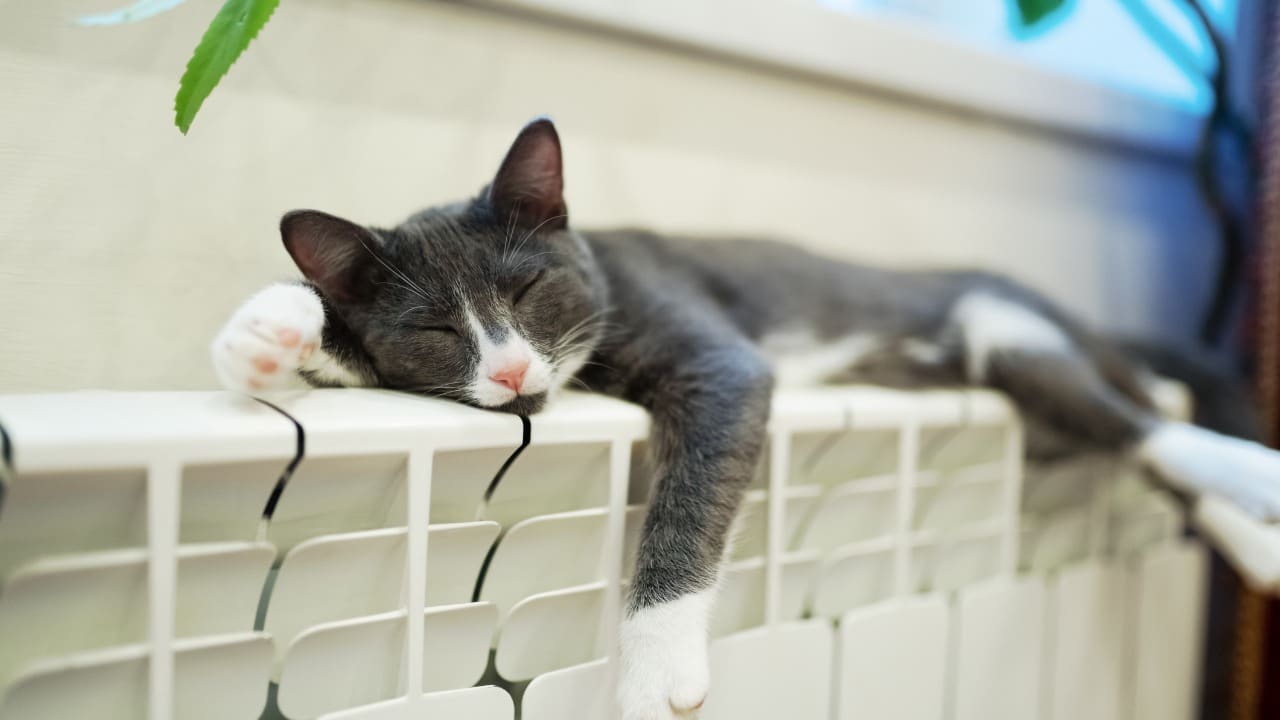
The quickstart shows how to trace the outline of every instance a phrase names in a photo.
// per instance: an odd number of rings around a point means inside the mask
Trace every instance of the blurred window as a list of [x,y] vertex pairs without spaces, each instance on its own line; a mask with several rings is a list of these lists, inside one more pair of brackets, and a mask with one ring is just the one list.
[[[1156,151],[1190,154],[1195,149],[1202,117],[1207,115],[1213,96],[1205,75],[1214,65],[1211,45],[1183,0],[1071,0],[1029,30],[1016,22],[1015,0],[490,0],[524,9],[539,9],[589,23],[834,78],[884,87],[898,92]],[[1200,0],[1228,41],[1232,37],[1239,0]]]
[[[1055,71],[1177,104],[1199,115],[1209,110],[1212,93],[1202,78],[1213,66],[1213,52],[1192,14],[1182,9],[1187,0],[1071,0],[1030,32],[1019,28],[1010,9],[1015,0],[813,0],[826,9],[855,17],[876,17],[888,22],[919,28],[942,39],[1009,56]],[[1228,38],[1232,33],[1238,0],[1200,0]]]

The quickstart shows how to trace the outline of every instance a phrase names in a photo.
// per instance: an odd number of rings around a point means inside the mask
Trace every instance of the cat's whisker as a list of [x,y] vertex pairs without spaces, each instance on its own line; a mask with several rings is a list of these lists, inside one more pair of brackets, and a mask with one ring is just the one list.
[[598,367],[612,372],[616,372],[618,370],[613,366],[597,361],[587,360],[583,362],[583,366],[589,366]]
[[465,389],[467,383],[461,382],[456,383],[446,383],[438,385],[428,386],[417,386],[400,388],[400,391],[419,394],[436,394],[441,395],[456,394],[460,391]]
[[511,241],[514,237],[515,228],[520,206],[522,201],[517,200],[510,211],[507,224],[504,233],[502,264],[505,265],[510,262]]
[[559,254],[557,251],[544,251],[528,256],[527,256],[514,266],[510,268],[508,272],[514,273],[515,272],[526,263],[541,256]]
[[554,345],[554,349],[558,351],[566,351],[572,349],[581,349],[587,347],[591,347],[596,344],[582,334],[571,337],[567,336],[559,341]]
[[567,214],[561,214],[555,216],[549,217],[543,220],[531,229],[525,233],[513,252],[518,253],[524,246],[528,239],[537,233],[542,227],[551,222],[558,220],[567,218]]
[[598,348],[598,343],[593,339],[562,343],[553,348],[551,354],[557,357],[567,357],[571,355],[581,353],[589,355]]
[[396,325],[403,321],[405,315],[415,311],[427,309],[430,306],[422,305],[418,305],[420,306],[411,307],[400,313],[396,321]]
[[564,342],[576,333],[582,332],[587,327],[595,328],[605,325],[604,323],[595,323],[595,321],[611,312],[613,308],[605,307],[601,309],[591,313],[565,331],[561,337],[561,342]]
[[597,343],[592,339],[582,340],[572,339],[574,340],[567,339],[553,346],[553,352],[557,355],[567,355],[576,352],[593,350],[597,347]]
[[564,333],[563,337],[568,337],[574,334],[580,334],[584,332],[596,332],[610,324],[602,321],[600,315],[594,314],[572,326]]
[[596,343],[592,342],[577,342],[557,346],[553,349],[551,354],[556,357],[567,358],[576,354],[581,354],[590,355],[596,348]]
[[392,266],[388,263],[371,252],[375,259],[389,271],[403,281],[405,289],[420,297],[425,300],[429,300],[429,293],[419,285],[402,272]]
[[380,281],[375,283],[377,285],[391,287],[403,290],[404,291],[411,295],[422,299],[426,299],[417,290],[402,283],[387,281]]
[[367,253],[381,264],[385,268],[394,274],[411,287],[416,289],[418,295],[421,299],[430,301],[429,293],[402,272],[394,267],[384,260],[376,253],[361,238],[360,243]]
[[598,325],[584,325],[567,331],[555,344],[553,349],[557,352],[562,352],[567,348],[575,345],[595,347],[606,335],[606,329]]

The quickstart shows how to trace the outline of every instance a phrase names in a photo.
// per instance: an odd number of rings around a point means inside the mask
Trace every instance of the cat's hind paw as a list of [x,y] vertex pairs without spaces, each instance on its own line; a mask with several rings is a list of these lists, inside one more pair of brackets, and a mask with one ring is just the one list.
[[1178,423],[1168,423],[1156,429],[1144,442],[1140,450],[1141,456],[1172,484],[1195,494],[1208,493],[1225,498],[1258,520],[1269,523],[1280,522],[1280,453],[1257,443],[1222,435],[1194,426]]
[[211,348],[214,370],[221,383],[229,390],[251,394],[288,386],[297,382],[296,373],[318,349],[324,324],[324,309],[321,301],[314,291],[305,286],[293,284],[277,284],[268,287],[253,296],[240,307],[214,339]]
[[618,700],[623,720],[689,720],[696,718],[707,696],[710,685],[707,642],[707,624],[712,595],[709,590],[684,596],[674,601],[637,611],[623,622],[621,633],[621,671],[619,679]]
[[1223,489],[1222,494],[1254,518],[1266,523],[1280,522],[1280,453],[1259,444],[1241,442],[1241,446],[1235,448],[1237,455],[1230,467],[1236,480]]

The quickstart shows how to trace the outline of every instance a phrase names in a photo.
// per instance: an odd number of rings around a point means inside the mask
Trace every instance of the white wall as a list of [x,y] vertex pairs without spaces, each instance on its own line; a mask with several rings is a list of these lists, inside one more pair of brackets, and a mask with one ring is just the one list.
[[289,0],[209,102],[186,138],[173,129],[170,107],[182,66],[221,0],[192,0],[177,11],[131,27],[82,29],[69,19],[122,4],[124,0],[0,0],[0,392],[87,388],[173,389],[213,387],[206,342],[235,303],[261,284],[292,274],[274,227],[282,211],[314,206],[367,222],[394,222],[420,206],[472,192],[488,178],[520,123],[538,113],[553,114],[565,139],[570,209],[579,227],[637,224],[682,231],[780,234],[833,254],[898,265],[970,264],[1005,270],[1045,290],[1090,320],[1126,330],[1189,338],[1204,303],[1216,254],[1210,226],[1185,163],[1094,145],[880,95],[493,11],[423,0]]

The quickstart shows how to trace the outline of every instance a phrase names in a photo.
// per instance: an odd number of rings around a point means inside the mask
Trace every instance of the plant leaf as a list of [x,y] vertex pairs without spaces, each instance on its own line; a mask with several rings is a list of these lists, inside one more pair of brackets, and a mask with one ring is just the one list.
[[1068,0],[1016,0],[1016,5],[1018,20],[1024,29],[1033,27],[1054,13],[1065,5]]
[[175,122],[180,131],[185,135],[205,100],[267,22],[279,4],[279,0],[227,0],[217,14],[206,31],[188,63],[175,99]]
[[84,16],[77,18],[77,23],[83,26],[117,25],[141,21],[183,4],[187,0],[140,0],[126,7],[104,13]]

